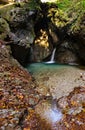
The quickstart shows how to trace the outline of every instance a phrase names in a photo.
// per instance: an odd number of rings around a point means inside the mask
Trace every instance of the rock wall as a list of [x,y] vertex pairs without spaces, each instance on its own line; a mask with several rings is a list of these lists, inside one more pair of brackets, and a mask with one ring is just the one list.
[[[11,47],[13,56],[23,65],[24,65],[31,62],[40,62],[50,60],[53,49],[56,48],[56,50],[55,61],[59,63],[63,63],[67,64],[73,62],[73,64],[81,64],[79,65],[85,64],[85,41],[84,34],[85,36],[84,17],[85,13],[84,6],[84,2],[79,0],[72,3],[67,0],[67,1],[62,2],[59,0],[58,2],[50,3],[44,3],[32,1],[30,2],[25,1],[23,4],[23,2],[9,5],[4,5],[7,7],[0,8],[0,16],[1,14],[0,23],[0,38],[3,40],[12,42]],[[75,3],[75,8],[74,6]]]
[[29,61],[29,57],[28,59],[30,52],[30,47],[33,42],[35,37],[34,26],[34,22],[33,15],[35,14],[35,10],[30,9],[30,11],[28,7],[21,5],[12,4],[10,5],[6,5],[6,8],[4,5],[0,10],[1,10],[1,14],[0,23],[1,24],[0,29],[0,39],[4,40],[11,43],[11,47],[12,53],[14,57],[15,58],[23,65],[24,65]]
[[[73,90],[68,96],[62,97],[59,99],[53,99],[52,95],[48,89],[49,93],[43,94],[38,92],[38,85],[27,70],[24,69],[12,56],[12,55],[23,65],[26,61],[30,62],[30,55],[33,57],[34,62],[34,54],[36,58],[35,61],[41,61],[46,58],[49,59],[52,51],[55,46],[56,48],[56,53],[55,60],[59,61],[59,63],[69,63],[70,61],[80,63],[85,61],[85,50],[84,37],[83,39],[84,33],[84,29],[82,25],[82,32],[80,29],[80,34],[69,31],[71,26],[69,26],[68,22],[64,19],[61,21],[65,24],[62,27],[54,24],[51,20],[53,20],[54,12],[54,8],[58,9],[53,3],[50,7],[46,4],[39,6],[41,7],[37,9],[37,13],[32,6],[29,12],[28,6],[29,4],[24,5],[19,3],[17,5],[15,4],[7,5],[0,9],[0,40],[0,55],[0,130],[46,130],[44,129],[51,130],[59,129],[64,130],[77,130],[75,129],[83,130],[85,127],[85,108],[84,110],[85,104],[85,87],[78,87]],[[38,28],[38,23],[40,19],[47,20],[44,28],[40,25],[39,31]],[[85,81],[85,76],[83,72],[78,79],[74,80],[80,80]],[[47,18],[47,15],[51,8],[51,14],[53,10],[53,15],[51,18],[50,14]],[[31,54],[30,53],[30,47],[35,50]],[[48,77],[45,76],[44,80],[47,84]],[[80,69],[84,72],[84,68]],[[84,20],[82,19],[83,24],[84,26]],[[34,52],[38,52],[38,57],[36,53]],[[39,34],[37,36],[37,30]],[[41,85],[39,89],[42,89]],[[36,13],[37,15],[39,17],[36,17]],[[53,86],[53,81],[52,84]]]

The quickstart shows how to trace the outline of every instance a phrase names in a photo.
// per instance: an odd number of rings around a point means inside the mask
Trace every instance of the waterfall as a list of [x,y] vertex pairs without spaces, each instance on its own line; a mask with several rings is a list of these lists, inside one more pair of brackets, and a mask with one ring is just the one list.
[[54,60],[56,48],[55,47],[52,53],[51,60],[49,61],[54,62]]
[[50,61],[46,62],[47,63],[54,63],[55,61],[54,60],[56,49],[55,47],[52,53]]

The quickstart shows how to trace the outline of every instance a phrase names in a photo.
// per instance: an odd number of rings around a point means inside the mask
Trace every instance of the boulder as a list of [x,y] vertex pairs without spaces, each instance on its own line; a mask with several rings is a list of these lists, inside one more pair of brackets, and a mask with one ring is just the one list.
[[[28,59],[30,53],[30,49],[31,43],[32,45],[35,37],[34,26],[34,16],[36,12],[34,11],[36,10],[32,10],[30,9],[25,5],[23,8],[20,4],[20,7],[18,7],[13,4],[9,5],[8,4],[6,9],[4,6],[0,9],[1,11],[1,15],[5,20],[4,19],[5,23],[5,24],[1,25],[1,29],[0,30],[4,32],[2,34],[6,36],[1,37],[1,39],[9,41],[11,41],[12,44],[11,45],[12,53],[14,57],[15,58],[23,65],[29,61],[29,57]],[[3,27],[2,29],[2,26],[7,26],[7,27]],[[8,26],[10,28],[7,28]],[[5,9],[4,11],[2,10]]]
[[24,11],[18,8],[15,10],[16,9],[12,10],[12,15],[13,15],[11,20],[10,23],[10,27],[12,31],[13,32],[9,35],[10,39],[15,43],[12,45],[11,44],[12,52],[13,56],[23,65],[29,61],[30,57],[30,47],[33,43],[35,36],[34,29],[34,25],[33,20],[31,15],[35,12],[31,11],[25,11],[24,9]]
[[10,29],[9,25],[5,19],[1,17],[0,20],[0,39],[4,40],[6,38],[10,31]]
[[38,32],[39,36],[38,34],[35,40],[33,45],[33,49],[32,54],[34,63],[35,62],[40,62],[44,60],[42,59],[44,59],[50,55],[53,48],[53,45],[49,42],[49,38],[48,34],[46,30],[40,29],[40,32]]
[[[81,59],[77,53],[76,49],[75,48],[75,43],[70,41],[63,41],[58,47],[55,55],[55,59],[57,63],[70,64],[74,64],[75,65],[80,64],[81,66],[82,62]],[[78,48],[78,45],[77,46]]]

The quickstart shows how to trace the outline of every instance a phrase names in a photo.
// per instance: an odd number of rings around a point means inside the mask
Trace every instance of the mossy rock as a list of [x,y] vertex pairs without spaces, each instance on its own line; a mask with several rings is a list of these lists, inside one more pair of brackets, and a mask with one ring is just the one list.
[[6,21],[5,19],[1,18],[0,19],[0,39],[3,39],[4,41],[4,37],[5,39],[7,35],[10,31],[9,25]]
[[[39,2],[37,2],[33,0],[29,0],[29,1],[25,3],[26,2],[19,2],[21,3],[15,2],[13,3],[0,6],[0,13],[1,17],[5,18],[7,21],[10,21],[11,15],[11,10],[15,9],[19,7],[22,11],[24,13],[26,13],[23,11],[28,10],[28,11],[33,10],[40,10],[40,6]],[[24,15],[25,14],[23,14],[23,15]]]
[[50,18],[52,23],[57,27],[59,28],[63,28],[62,29],[66,27],[68,32],[69,29],[71,31],[69,32],[76,33],[79,31],[81,31],[82,25],[82,18],[84,17],[85,11],[85,1],[83,0],[76,0],[78,1],[71,0],[73,1],[66,0],[60,1],[62,0],[59,0],[54,3],[57,7],[57,9],[55,6],[51,7],[52,3],[50,4],[51,3],[47,3],[49,6],[48,14],[48,18]]
[[8,4],[1,7],[0,9],[0,13],[1,17],[5,18],[8,22],[10,19],[10,10],[11,10],[16,7],[15,6],[12,2],[12,4]]

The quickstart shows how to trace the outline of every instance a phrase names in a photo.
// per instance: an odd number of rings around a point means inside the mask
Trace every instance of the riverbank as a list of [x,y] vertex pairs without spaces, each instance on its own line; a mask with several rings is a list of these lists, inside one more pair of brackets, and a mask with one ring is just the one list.
[[49,95],[53,97],[53,99],[57,98],[57,99],[62,97],[63,96],[67,96],[75,87],[84,86],[85,86],[85,78],[84,80],[85,76],[84,77],[85,73],[85,67],[76,65],[66,65],[54,63],[53,64],[47,63],[33,63],[35,64],[28,65],[27,69],[31,72],[36,81],[37,85],[38,83],[38,88],[37,86],[36,90],[43,95]]

